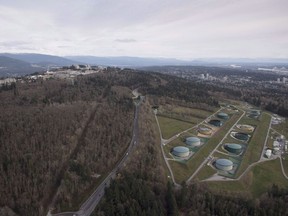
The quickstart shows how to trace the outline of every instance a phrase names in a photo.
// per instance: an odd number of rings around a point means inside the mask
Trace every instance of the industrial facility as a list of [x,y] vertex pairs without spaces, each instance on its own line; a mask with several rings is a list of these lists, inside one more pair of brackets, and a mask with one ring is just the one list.
[[219,120],[215,119],[211,120],[208,122],[208,123],[216,127],[221,127],[223,124],[223,122]]
[[185,142],[188,146],[192,147],[196,147],[201,145],[201,140],[197,137],[187,137]]
[[224,149],[228,151],[230,153],[239,155],[237,154],[239,154],[243,151],[243,147],[239,144],[232,144],[234,143],[230,144],[231,143],[227,144],[224,144]]
[[272,154],[272,150],[270,149],[266,149],[265,154],[266,157],[269,158],[270,158]]
[[177,157],[184,158],[189,156],[189,148],[182,146],[176,146],[178,147],[174,147],[172,151],[172,154]]
[[229,171],[233,169],[233,162],[231,160],[225,159],[217,159],[215,163],[216,168],[223,171]]
[[230,117],[229,116],[228,114],[223,112],[219,112],[217,115],[218,118],[226,120]]

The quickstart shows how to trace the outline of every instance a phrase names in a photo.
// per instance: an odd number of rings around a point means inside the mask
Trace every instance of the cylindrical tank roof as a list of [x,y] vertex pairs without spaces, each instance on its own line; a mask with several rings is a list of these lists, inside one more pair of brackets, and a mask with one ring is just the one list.
[[180,153],[184,153],[189,152],[189,149],[187,147],[181,146],[176,146],[178,147],[174,147],[173,150],[174,151]]
[[224,167],[229,166],[233,166],[233,162],[231,160],[225,159],[217,159],[216,162],[216,164]]
[[242,149],[242,146],[238,144],[230,143],[228,144],[226,144],[226,146],[232,149]]
[[219,120],[215,119],[211,120],[208,122],[208,123],[214,126],[218,127],[222,126],[223,122]]
[[193,147],[198,146],[201,144],[201,140],[197,137],[187,137],[186,140],[186,144],[190,146],[195,146]]
[[226,145],[225,143],[224,148],[231,153],[236,154],[237,154],[241,153],[242,149],[242,146],[238,144],[230,143],[227,144]]
[[189,156],[189,148],[182,146],[176,146],[178,147],[174,147],[172,153],[173,155],[181,158],[184,158]]
[[201,140],[197,137],[188,137],[187,136],[186,141],[193,142],[198,142]]
[[207,127],[201,127],[197,130],[202,134],[206,135],[210,135],[212,133],[212,129]]
[[229,171],[233,169],[233,162],[231,160],[225,159],[217,159],[215,165],[217,169],[224,171]]
[[218,117],[224,119],[228,118],[228,114],[223,112],[219,112],[217,115]]
[[249,139],[249,135],[245,133],[238,132],[234,134],[234,137],[239,140],[246,141],[250,140]]

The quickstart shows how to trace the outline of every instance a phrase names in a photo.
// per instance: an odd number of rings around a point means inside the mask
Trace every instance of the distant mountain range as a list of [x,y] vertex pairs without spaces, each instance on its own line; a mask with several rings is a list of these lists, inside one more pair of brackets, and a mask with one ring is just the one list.
[[55,66],[62,66],[71,65],[77,63],[79,63],[66,58],[52,55],[38,54],[34,54],[26,53],[22,54],[18,54],[2,53],[4,54],[0,54],[0,56],[4,56],[16,59],[27,62],[32,64],[36,64],[40,66],[47,67],[48,65]]
[[106,57],[86,56],[65,56],[65,58],[76,61],[80,62],[84,62],[88,64],[92,64],[106,66],[111,66],[130,67],[134,67],[153,66],[174,65],[184,65],[188,63],[187,61],[177,60],[179,59],[167,58],[153,58],[133,57],[125,57],[127,56],[121,57]]
[[107,57],[85,56],[71,56],[59,57],[59,56],[30,53],[23,53],[17,54],[13,53],[0,53],[0,76],[16,76],[28,74],[36,72],[46,71],[49,66],[50,68],[64,66],[69,66],[73,64],[85,64],[107,66],[132,67],[133,68],[137,67],[158,66],[165,66],[169,65],[178,66],[188,65],[195,66],[226,66],[231,64],[254,65],[268,67],[273,65],[275,66],[288,65],[288,59],[268,59],[232,58],[201,58],[188,61],[181,60],[173,58],[154,58],[132,57]]
[[21,76],[21,75],[30,74],[36,72],[46,71],[49,67],[54,68],[52,67],[68,66],[74,64],[79,64],[79,62],[78,62],[61,57],[57,56],[40,54],[34,54],[26,53],[22,54],[0,53],[0,77]]

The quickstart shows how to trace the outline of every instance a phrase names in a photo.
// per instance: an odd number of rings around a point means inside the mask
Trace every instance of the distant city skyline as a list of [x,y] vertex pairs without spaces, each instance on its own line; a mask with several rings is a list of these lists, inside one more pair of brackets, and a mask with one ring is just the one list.
[[288,58],[288,4],[288,0],[157,0],[123,0],[119,1],[105,0],[44,0],[40,1],[32,0],[14,0],[8,1],[0,0],[0,52],[25,53],[39,53],[63,56],[70,55],[120,56],[157,57],[174,58],[186,60],[201,58]]

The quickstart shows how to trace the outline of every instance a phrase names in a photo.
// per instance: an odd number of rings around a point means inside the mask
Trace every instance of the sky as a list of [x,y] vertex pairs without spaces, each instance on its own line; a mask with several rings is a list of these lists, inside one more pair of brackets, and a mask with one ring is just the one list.
[[0,52],[25,53],[39,53],[63,56],[70,55],[120,56],[157,57],[174,58],[187,60],[199,58],[213,58],[217,57],[232,58],[288,58],[288,0],[40,0],[0,0]]

